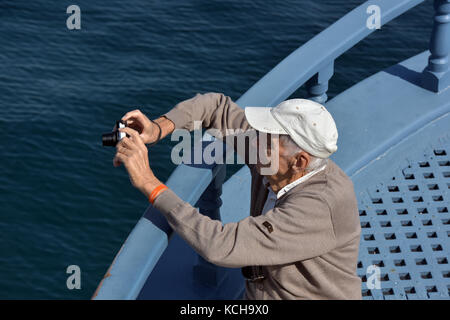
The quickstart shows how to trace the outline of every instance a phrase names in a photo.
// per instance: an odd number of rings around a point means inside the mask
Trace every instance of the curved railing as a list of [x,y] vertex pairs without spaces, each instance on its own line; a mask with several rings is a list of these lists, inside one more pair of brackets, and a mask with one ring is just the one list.
[[[425,0],[373,0],[366,2],[353,10],[288,56],[253,86],[236,102],[242,106],[274,106],[289,97],[293,92],[306,83],[310,99],[322,102],[327,101],[328,82],[334,72],[334,60],[377,29],[368,28],[367,21],[372,13],[369,9],[378,6],[382,26]],[[97,299],[135,299],[168,244],[172,231],[163,217],[151,205],[135,227],[122,247],[93,297]],[[225,165],[208,165],[195,166],[179,165],[172,174],[166,184],[185,201],[199,206],[201,212],[217,219],[220,205],[219,201],[224,175]],[[439,91],[449,86],[448,54],[450,50],[447,39],[450,34],[450,0],[435,0],[436,15],[431,44],[430,64],[424,71],[423,86],[432,91]],[[200,268],[209,264],[205,261],[199,258],[199,270],[214,272],[214,268]]]

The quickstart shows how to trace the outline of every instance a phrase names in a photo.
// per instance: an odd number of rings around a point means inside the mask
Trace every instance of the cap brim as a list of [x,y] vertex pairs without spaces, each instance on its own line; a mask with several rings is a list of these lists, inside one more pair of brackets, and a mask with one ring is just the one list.
[[283,128],[271,114],[271,108],[267,107],[245,107],[245,116],[251,127],[259,131],[267,133],[276,134],[288,134]]

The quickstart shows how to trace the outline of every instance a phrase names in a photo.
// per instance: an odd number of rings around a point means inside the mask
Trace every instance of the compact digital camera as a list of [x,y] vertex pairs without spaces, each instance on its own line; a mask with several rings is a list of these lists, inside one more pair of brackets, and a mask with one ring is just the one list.
[[123,128],[126,127],[126,123],[120,120],[121,121],[116,121],[116,125],[114,131],[113,131],[109,133],[104,133],[102,136],[102,142],[103,146],[108,146],[115,147],[119,141],[125,137],[127,133],[121,132],[120,133],[119,128]]

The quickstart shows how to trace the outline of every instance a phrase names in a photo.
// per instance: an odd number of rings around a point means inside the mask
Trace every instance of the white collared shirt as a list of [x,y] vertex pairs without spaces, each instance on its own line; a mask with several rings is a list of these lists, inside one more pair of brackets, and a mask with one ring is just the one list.
[[263,180],[265,185],[269,185],[267,187],[269,191],[268,196],[263,208],[262,213],[263,214],[274,208],[276,200],[278,199],[289,191],[296,186],[304,182],[319,172],[320,172],[326,168],[326,163],[325,165],[317,169],[312,171],[296,180],[282,188],[282,189],[275,194],[269,184],[267,179],[264,176]]

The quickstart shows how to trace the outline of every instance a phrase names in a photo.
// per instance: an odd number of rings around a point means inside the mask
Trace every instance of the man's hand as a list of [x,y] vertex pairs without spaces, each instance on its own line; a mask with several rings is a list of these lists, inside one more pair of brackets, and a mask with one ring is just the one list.
[[113,161],[114,166],[116,167],[123,163],[129,175],[130,180],[133,186],[137,188],[147,196],[149,195],[153,189],[161,183],[154,175],[150,167],[148,157],[148,150],[138,132],[128,127],[118,129],[118,130],[125,133],[129,136],[123,138],[116,146],[117,152]]
[[159,128],[156,124],[152,122],[139,110],[134,110],[127,113],[123,116],[121,120],[126,122],[128,127],[132,128],[138,132],[144,144],[148,144],[156,142],[158,139],[159,132]]

